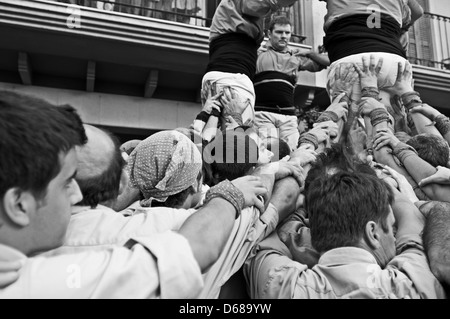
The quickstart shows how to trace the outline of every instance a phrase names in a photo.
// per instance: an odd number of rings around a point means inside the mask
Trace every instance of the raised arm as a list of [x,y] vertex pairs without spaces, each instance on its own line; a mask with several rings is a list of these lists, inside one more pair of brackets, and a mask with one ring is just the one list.
[[246,207],[253,206],[263,209],[263,205],[258,196],[266,196],[267,190],[261,179],[255,176],[246,176],[230,182],[226,180],[211,188],[208,192],[205,199],[205,205],[197,212],[189,217],[182,226],[178,232],[188,240],[195,258],[203,272],[218,259],[223,248],[228,239],[234,224],[235,219],[239,216],[241,210]]
[[450,119],[446,116],[440,113],[439,111],[427,104],[423,104],[412,108],[409,113],[412,114],[419,113],[425,116],[432,121],[439,132],[448,143],[450,143]]

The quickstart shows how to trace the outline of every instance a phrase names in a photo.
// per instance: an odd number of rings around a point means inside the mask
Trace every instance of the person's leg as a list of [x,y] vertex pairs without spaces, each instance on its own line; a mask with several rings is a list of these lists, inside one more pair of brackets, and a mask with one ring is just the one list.
[[282,139],[287,142],[291,149],[292,150],[298,149],[297,148],[298,142],[300,135],[298,129],[298,124],[297,117],[295,116],[291,116],[281,115],[280,118],[280,123],[278,127],[279,131],[279,138]]

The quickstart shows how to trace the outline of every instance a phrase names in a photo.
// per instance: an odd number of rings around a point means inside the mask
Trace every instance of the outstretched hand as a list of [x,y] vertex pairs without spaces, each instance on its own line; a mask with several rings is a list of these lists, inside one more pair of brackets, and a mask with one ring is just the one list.
[[398,62],[398,68],[396,81],[394,86],[383,89],[392,95],[396,95],[400,96],[405,93],[413,91],[413,72],[411,64],[407,61],[404,68],[402,62]]
[[222,92],[222,94],[220,98],[220,101],[225,110],[226,113],[232,114],[236,113],[237,114],[242,114],[245,110],[250,104],[250,100],[244,100],[235,92],[237,91],[230,87],[225,87]]
[[336,67],[334,77],[334,83],[332,87],[332,98],[333,100],[342,93],[345,93],[346,96],[350,98],[352,96],[353,88],[354,83],[358,80],[358,75],[353,65],[349,63],[345,64],[346,63],[341,63]]
[[220,93],[213,96],[209,95],[205,102],[202,110],[209,114],[211,114],[212,110],[215,109],[220,112],[222,107],[221,103],[219,99],[222,94]]
[[345,121],[347,121],[348,109],[348,103],[344,101],[341,102],[341,101],[347,93],[343,92],[336,96],[329,107],[325,111],[330,111],[335,113],[338,117],[340,120],[341,118]]
[[378,77],[383,65],[383,58],[380,58],[376,64],[375,59],[375,55],[370,55],[370,60],[365,56],[362,57],[362,69],[356,64],[354,64],[354,67],[359,76],[361,83],[361,88],[374,87],[378,88]]
[[365,116],[369,116],[372,111],[378,108],[383,109],[387,111],[385,106],[382,103],[371,97],[363,97],[358,104],[359,113],[364,117]]
[[409,112],[412,113],[418,113],[422,114],[432,121],[434,121],[435,120],[437,116],[441,115],[441,113],[439,111],[427,104],[421,104],[423,105],[413,107]]

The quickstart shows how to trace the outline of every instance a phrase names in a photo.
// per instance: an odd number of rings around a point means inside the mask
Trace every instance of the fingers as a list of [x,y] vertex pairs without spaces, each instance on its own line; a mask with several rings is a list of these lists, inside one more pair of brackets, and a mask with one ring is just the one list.
[[357,64],[354,64],[354,68],[356,72],[359,76],[359,77],[363,77],[364,75],[364,73],[361,69]]
[[416,106],[409,110],[409,112],[414,113],[423,113],[423,106],[421,105],[417,106]]
[[377,65],[375,69],[375,73],[378,74],[379,74],[382,68],[383,64],[383,58],[380,58]]
[[13,283],[19,278],[19,276],[18,272],[14,271],[15,272],[5,272],[0,274],[0,289]]
[[412,65],[410,63],[406,62],[404,73],[404,76],[407,77],[411,76],[413,71],[412,70]]
[[338,64],[336,68],[335,69],[335,81],[338,81],[340,79],[341,73],[341,64]]
[[425,178],[421,180],[418,184],[421,188],[422,187],[428,185],[434,182],[433,177],[434,176],[430,176],[430,177]]
[[375,57],[374,55],[370,55],[370,61],[369,70],[372,74],[375,70]]
[[22,265],[22,263],[18,261],[10,262],[6,262],[0,261],[0,273],[7,272],[15,272],[21,269]]
[[402,62],[398,62],[398,70],[396,82],[400,82],[403,74],[403,67]]
[[367,72],[369,68],[368,61],[367,62],[367,57],[365,56],[362,57],[363,72],[366,73],[367,73]]
[[[253,201],[253,206],[254,206],[259,210],[261,214],[263,214],[265,210],[264,202],[259,197],[255,197]],[[269,199],[265,197],[263,197],[265,202],[266,201]]]
[[[342,93],[337,96],[336,97],[333,101],[333,102],[331,103],[336,104],[340,103],[341,99],[346,95],[346,92],[344,92]],[[348,104],[344,102],[343,102],[342,103],[346,105]]]

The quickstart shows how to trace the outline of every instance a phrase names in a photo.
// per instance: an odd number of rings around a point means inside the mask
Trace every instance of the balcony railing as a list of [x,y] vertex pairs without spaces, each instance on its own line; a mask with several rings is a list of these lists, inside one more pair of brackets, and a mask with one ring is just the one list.
[[[161,0],[157,1],[149,0],[107,0],[103,1],[91,0],[53,0],[58,2],[94,8],[101,10],[118,12],[178,22],[205,27],[210,27],[214,12],[221,0]],[[291,20],[293,27],[292,42],[301,43],[307,38],[302,35],[302,29],[300,15],[296,12],[301,12],[301,4],[298,3],[289,8],[284,8],[275,14],[284,15]],[[270,17],[264,21],[267,26],[271,18]]]
[[[217,7],[221,0],[161,0],[157,1],[151,0],[107,0],[103,1],[91,0],[52,0],[58,2],[96,8],[100,10],[111,11],[178,22],[210,28],[212,18]],[[450,17],[443,16],[426,12],[423,17],[414,24],[409,31],[409,42],[408,58],[414,64],[446,70],[450,70]],[[280,10],[276,15],[285,15],[291,22],[293,26],[293,33],[292,42],[301,43],[307,38],[303,35],[305,30],[304,7],[304,1],[298,1],[291,7]],[[266,17],[265,25],[267,28],[271,17]]]
[[450,17],[443,16],[426,12],[422,18],[415,23],[409,31],[409,42],[410,40],[408,55],[410,61],[415,64],[446,70],[450,70]]

